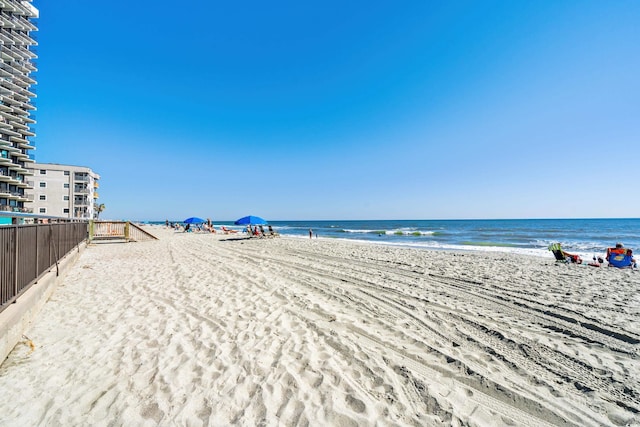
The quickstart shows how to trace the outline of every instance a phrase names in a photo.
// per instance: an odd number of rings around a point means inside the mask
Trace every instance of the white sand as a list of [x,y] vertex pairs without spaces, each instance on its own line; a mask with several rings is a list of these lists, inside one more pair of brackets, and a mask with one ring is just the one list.
[[500,254],[459,254],[368,245],[324,239],[225,240],[228,236],[173,232],[155,226],[160,241],[120,244],[94,244],[87,248],[27,334],[36,348],[23,341],[0,367],[0,425],[129,426],[295,426],[406,426],[470,425],[475,426],[613,426],[640,425],[640,272],[555,264],[553,260]]

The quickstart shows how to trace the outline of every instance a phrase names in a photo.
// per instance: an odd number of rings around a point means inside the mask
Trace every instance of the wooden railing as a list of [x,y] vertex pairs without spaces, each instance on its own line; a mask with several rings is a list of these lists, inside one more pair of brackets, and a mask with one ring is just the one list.
[[89,228],[89,240],[116,240],[135,241],[156,240],[158,238],[134,224],[128,221],[90,221]]

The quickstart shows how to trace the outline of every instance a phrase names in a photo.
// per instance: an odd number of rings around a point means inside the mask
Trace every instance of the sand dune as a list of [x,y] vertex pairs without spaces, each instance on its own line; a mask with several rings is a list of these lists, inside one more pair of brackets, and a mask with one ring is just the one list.
[[240,240],[218,235],[173,232],[157,227],[160,241],[123,244],[94,244],[87,248],[27,334],[35,349],[22,342],[0,368],[0,388],[6,397],[0,403],[0,425],[264,426],[427,426],[454,425],[491,426],[613,426],[640,425],[640,272],[555,264],[551,255],[546,259],[492,253],[484,254],[423,251],[321,239],[288,238]]

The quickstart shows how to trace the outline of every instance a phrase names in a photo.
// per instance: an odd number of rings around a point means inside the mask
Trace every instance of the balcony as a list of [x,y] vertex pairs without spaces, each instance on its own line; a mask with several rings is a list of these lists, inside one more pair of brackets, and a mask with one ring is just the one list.
[[[12,191],[10,195],[8,197],[9,200],[15,200],[19,202],[26,202],[33,201],[33,195],[25,195],[25,194],[14,191]],[[31,198],[28,197],[31,196]]]
[[[10,137],[17,137],[19,138],[21,136],[20,133],[16,132],[13,130],[9,128],[5,128],[3,127],[1,128],[0,129],[0,134],[8,135]],[[0,115],[2,115],[1,112]]]
[[0,42],[1,40],[4,44],[5,45],[9,45],[12,41],[11,39],[4,30],[0,32]]
[[22,142],[18,143],[18,147],[25,150],[35,150],[36,147],[29,141],[27,140],[23,140],[27,142]]
[[[0,86],[2,86],[14,92],[22,90],[22,88],[14,83],[13,82],[12,80],[8,78],[3,78],[5,79],[0,80]],[[5,48],[2,52],[7,52]]]
[[29,126],[28,126],[23,123],[16,120],[10,120],[9,123],[16,131],[24,132],[25,130],[29,130]]
[[27,145],[29,145],[29,141],[20,135],[21,136],[14,136],[12,134],[9,138],[10,141],[13,142],[20,144]]
[[26,159],[28,159],[28,154],[26,153],[21,152],[23,151],[19,151],[14,153],[14,157],[17,157],[15,158],[20,160],[18,161],[23,161]]
[[[13,146],[9,141],[2,139],[0,139],[0,148],[7,151],[13,155],[18,154],[23,152],[19,149]],[[0,128],[0,135],[2,135],[2,131]]]
[[14,184],[15,182],[15,180],[8,172],[0,171],[0,182],[5,182],[10,184]]
[[33,208],[29,208],[13,206],[5,205],[0,205],[0,211],[6,212],[27,213],[33,213]]
[[23,179],[23,177],[18,178],[20,179],[16,179],[17,182],[15,183],[16,187],[25,189],[30,187],[27,182],[27,181]]
[[93,197],[94,199],[98,199],[99,197],[99,196],[98,192],[94,192]]

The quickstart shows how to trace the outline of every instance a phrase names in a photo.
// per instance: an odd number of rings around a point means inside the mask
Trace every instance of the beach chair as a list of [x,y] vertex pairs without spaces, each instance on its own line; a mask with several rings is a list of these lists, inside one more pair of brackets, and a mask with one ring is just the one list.
[[621,248],[609,248],[607,251],[607,259],[609,267],[624,268],[632,268],[635,266],[632,251],[631,249]]
[[[252,237],[258,238],[262,238],[265,237],[263,233],[256,227],[254,227],[252,233]],[[261,229],[263,228],[261,227],[260,227]]]
[[553,254],[557,262],[567,262],[567,260],[561,247],[560,243],[554,243],[550,245],[549,244],[548,250],[550,250]]
[[582,262],[581,258],[577,255],[566,253],[562,248],[560,243],[553,243],[548,248],[554,255],[556,262],[572,263],[580,263]]

